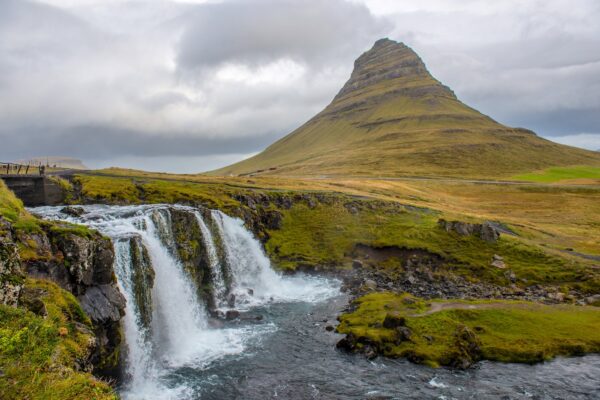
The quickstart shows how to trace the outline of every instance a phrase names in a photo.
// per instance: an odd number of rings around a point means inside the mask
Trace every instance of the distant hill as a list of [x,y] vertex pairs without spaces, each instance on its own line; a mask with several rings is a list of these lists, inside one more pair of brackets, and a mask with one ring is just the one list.
[[54,166],[62,168],[77,169],[88,169],[88,167],[84,165],[82,161],[78,159],[69,157],[49,156],[47,157],[36,157],[28,159],[24,159],[16,161],[16,163],[24,164],[43,165],[48,165],[52,167]]
[[278,175],[350,175],[373,176],[425,175],[476,177],[505,177],[553,166],[580,165],[600,165],[600,157],[598,153],[555,143],[539,137],[529,130],[507,127],[461,102],[450,89],[431,76],[421,58],[406,45],[382,38],[356,60],[351,77],[327,107],[299,128],[254,157],[212,172],[221,175],[269,174]]

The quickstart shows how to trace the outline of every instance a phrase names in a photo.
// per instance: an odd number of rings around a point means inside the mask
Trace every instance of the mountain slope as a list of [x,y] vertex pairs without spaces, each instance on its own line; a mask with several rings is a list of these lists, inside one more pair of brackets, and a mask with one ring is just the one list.
[[600,157],[597,153],[557,144],[536,136],[532,131],[507,127],[461,103],[450,89],[433,78],[418,55],[404,44],[382,38],[355,61],[354,70],[349,80],[326,108],[306,123],[256,156],[213,172],[220,175],[270,174],[285,175],[352,175],[375,176],[430,175],[474,177],[499,177],[554,166],[585,164],[600,165]]

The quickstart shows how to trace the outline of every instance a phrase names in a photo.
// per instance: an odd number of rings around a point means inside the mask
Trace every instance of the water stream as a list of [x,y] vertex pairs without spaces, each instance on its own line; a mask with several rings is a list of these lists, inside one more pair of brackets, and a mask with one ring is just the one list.
[[[427,368],[406,362],[380,359],[373,361],[336,351],[335,344],[341,336],[325,330],[325,325],[332,324],[349,299],[339,292],[339,281],[303,275],[283,276],[273,270],[259,243],[239,220],[214,210],[202,212],[189,207],[160,205],[128,206],[84,206],[85,212],[80,218],[63,214],[60,207],[39,207],[34,212],[46,218],[68,220],[92,227],[112,238],[115,248],[115,269],[120,289],[128,300],[123,325],[126,338],[123,361],[125,374],[119,390],[123,399],[357,399],[408,398],[423,399],[600,399],[600,356],[564,359],[534,366],[501,364],[485,362],[466,372]],[[203,298],[178,258],[170,213],[175,209],[192,214],[202,235],[201,244],[205,248],[212,284],[211,299]],[[234,308],[242,313],[241,318],[232,320],[216,319],[209,315],[221,315]],[[207,309],[210,302],[215,309]]]

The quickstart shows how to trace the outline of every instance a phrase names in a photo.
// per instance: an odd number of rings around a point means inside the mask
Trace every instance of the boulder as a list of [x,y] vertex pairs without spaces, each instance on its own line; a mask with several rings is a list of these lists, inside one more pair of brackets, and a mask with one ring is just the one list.
[[389,329],[394,329],[400,327],[405,326],[406,322],[405,318],[395,313],[388,313],[385,317],[383,321],[383,327]]
[[480,224],[476,224],[460,221],[447,221],[444,219],[439,219],[437,225],[448,232],[454,232],[461,236],[475,236],[487,242],[492,243],[496,242],[500,236],[500,231],[497,226],[497,224],[489,221],[485,221]]
[[79,217],[85,214],[85,210],[81,207],[73,206],[66,206],[61,209],[61,212],[67,215],[75,217]]
[[240,312],[236,310],[228,310],[225,315],[226,320],[232,320],[236,319],[240,317]]
[[396,328],[398,342],[409,341],[412,335],[412,332],[408,327],[404,326],[400,326]]
[[372,290],[372,291],[377,289],[377,284],[374,280],[370,279],[366,279],[368,280],[365,280],[364,285],[367,289]]

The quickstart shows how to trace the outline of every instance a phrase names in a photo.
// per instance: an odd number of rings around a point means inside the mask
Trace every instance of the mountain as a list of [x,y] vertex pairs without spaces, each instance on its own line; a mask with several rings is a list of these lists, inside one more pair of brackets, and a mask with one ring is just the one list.
[[74,169],[88,169],[81,160],[74,158],[69,157],[47,156],[41,157],[34,157],[29,159],[25,159],[16,161],[16,163],[23,164],[41,165],[57,166],[55,167]]
[[598,153],[558,144],[539,137],[529,130],[507,127],[461,102],[449,88],[443,85],[430,74],[421,58],[409,46],[387,39],[382,39],[356,60],[351,77],[327,107],[299,128],[273,144],[258,155],[213,172],[220,175],[266,174],[304,176],[317,175],[346,175],[377,176],[426,175],[476,177],[504,177],[552,166],[600,164]]

